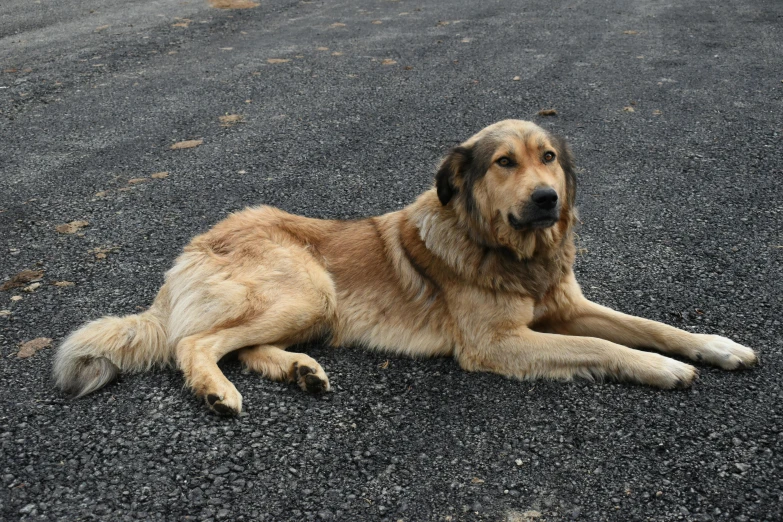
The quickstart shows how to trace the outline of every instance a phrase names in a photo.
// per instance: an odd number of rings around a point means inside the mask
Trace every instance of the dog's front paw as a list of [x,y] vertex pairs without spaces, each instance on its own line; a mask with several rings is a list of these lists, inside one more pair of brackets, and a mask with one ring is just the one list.
[[698,370],[694,367],[688,364],[666,357],[658,355],[654,359],[654,363],[649,368],[651,371],[642,382],[663,389],[682,389],[690,387],[695,379],[698,377]]
[[698,335],[703,344],[695,350],[694,360],[700,361],[717,366],[723,369],[730,370],[744,369],[754,367],[758,362],[757,354],[753,350],[724,337],[716,335]]

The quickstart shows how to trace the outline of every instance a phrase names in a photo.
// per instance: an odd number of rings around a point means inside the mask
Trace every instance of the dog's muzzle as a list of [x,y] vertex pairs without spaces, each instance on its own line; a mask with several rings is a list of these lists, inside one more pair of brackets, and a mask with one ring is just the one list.
[[508,213],[508,220],[510,225],[516,230],[529,229],[538,229],[549,228],[559,221],[561,207],[557,193],[554,189],[548,187],[536,189],[531,195],[531,199],[522,209],[518,217],[513,213]]

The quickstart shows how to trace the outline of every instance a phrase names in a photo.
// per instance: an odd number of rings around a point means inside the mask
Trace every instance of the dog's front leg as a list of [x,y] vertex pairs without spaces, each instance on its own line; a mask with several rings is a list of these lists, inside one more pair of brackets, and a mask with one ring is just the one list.
[[635,350],[603,339],[560,335],[542,333],[523,328],[520,332],[505,336],[493,336],[492,342],[485,345],[479,344],[456,350],[455,355],[461,366],[468,371],[487,371],[522,379],[546,378],[559,379],[570,379],[574,377],[597,378],[607,377],[641,383],[665,389],[688,387],[697,375],[696,369],[689,365],[657,354]]
[[589,301],[584,298],[574,299],[567,313],[557,321],[550,321],[546,327],[549,332],[571,335],[597,337],[628,346],[642,348],[651,348],[662,352],[675,354],[730,370],[752,367],[757,363],[757,357],[754,351],[722,336],[690,333],[665,324],[621,313]]

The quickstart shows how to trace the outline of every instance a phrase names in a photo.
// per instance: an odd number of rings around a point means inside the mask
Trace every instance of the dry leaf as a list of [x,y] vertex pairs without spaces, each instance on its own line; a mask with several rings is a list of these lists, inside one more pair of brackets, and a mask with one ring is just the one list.
[[153,173],[150,177],[154,179],[162,179],[168,177],[169,173],[167,171],[163,171],[161,172]]
[[290,62],[290,59],[285,59],[269,58],[271,59],[267,59],[267,62],[271,64],[277,64]]
[[220,50],[225,51],[229,51],[233,50],[233,47],[221,47]]
[[112,26],[110,25],[101,25],[103,26],[96,27],[94,31],[95,32],[100,32]]
[[438,21],[436,25],[437,26],[445,26],[450,24],[450,22],[448,21]]
[[11,315],[11,311],[9,310],[0,310],[0,317],[10,316]]
[[472,38],[466,37],[461,40],[461,43],[470,43],[472,40]]
[[229,127],[234,125],[238,123],[244,123],[244,116],[237,114],[232,114],[230,115],[219,116],[219,119],[223,127]]
[[482,479],[475,477],[473,477],[471,481],[474,484],[482,484],[486,482]]
[[332,26],[329,27],[336,28],[340,27],[344,27],[347,25],[344,23],[337,22],[330,25]]
[[412,66],[406,66],[402,69],[407,70],[412,70],[415,68]]
[[51,345],[53,339],[42,337],[40,337],[27,342],[22,344],[17,354],[17,358],[27,358],[33,355],[38,351]]
[[107,192],[105,191],[99,191],[93,196],[98,197],[105,197],[107,194]]
[[79,220],[68,223],[59,225],[55,227],[57,232],[64,234],[72,234],[85,227],[89,224],[87,221],[82,220]]
[[253,8],[258,7],[259,3],[253,1],[247,0],[209,0],[212,7],[220,9],[249,9]]
[[115,246],[111,247],[97,247],[93,249],[89,250],[89,252],[95,255],[96,259],[105,259],[108,253],[112,253],[118,251],[120,247]]
[[2,72],[6,73],[14,73],[18,72],[18,69],[16,68],[10,68],[2,70],[4,71]]
[[662,111],[658,110],[654,110],[653,109],[652,114],[657,116],[662,114]]
[[630,106],[627,106],[623,108],[623,111],[628,112],[635,112],[635,110],[634,108]]
[[70,287],[75,286],[75,282],[65,281],[57,281],[53,283],[53,284],[58,287]]
[[393,65],[397,63],[395,60],[391,59],[385,59],[381,61],[382,65]]
[[379,25],[383,23],[382,22],[381,20],[373,20],[371,23],[375,25]]
[[202,138],[198,140],[189,140],[178,142],[170,146],[170,150],[175,150],[193,148],[199,146],[204,143]]
[[37,289],[41,286],[41,282],[37,282],[29,285],[23,288],[23,291],[30,293],[34,292]]
[[387,360],[385,361],[379,365],[378,364],[378,368],[383,369],[387,369],[389,366],[391,361]]
[[331,53],[332,56],[342,56],[343,54],[343,52],[338,52],[336,51]]
[[14,276],[0,287],[0,291],[5,291],[13,288],[22,287],[29,283],[40,281],[43,277],[44,273],[43,271],[27,270],[23,270]]
[[327,47],[323,47],[317,47],[316,50],[319,51],[327,51],[330,49]]
[[189,22],[180,22],[172,24],[172,27],[181,27],[185,28],[189,27]]
[[539,117],[540,116],[556,116],[558,112],[554,109],[543,109],[538,112]]
[[22,296],[18,295],[15,295],[10,298],[12,302],[13,301],[18,301],[22,300]]
[[630,35],[634,35],[638,34],[638,31],[634,30],[627,30],[622,32],[624,33],[622,34]]
[[129,185],[130,184],[134,184],[141,183],[147,181],[147,179],[145,178],[135,178],[128,180]]
[[516,76],[511,79],[514,81],[520,81],[521,79],[521,77],[520,76]]

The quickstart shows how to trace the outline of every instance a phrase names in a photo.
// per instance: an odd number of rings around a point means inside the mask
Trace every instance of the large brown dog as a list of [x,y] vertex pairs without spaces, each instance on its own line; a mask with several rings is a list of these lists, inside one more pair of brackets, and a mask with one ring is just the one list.
[[486,128],[450,152],[437,173],[435,186],[401,211],[358,221],[318,220],[292,215],[271,207],[255,207],[232,215],[192,241],[166,276],[164,284],[150,309],[140,315],[105,317],[85,325],[66,339],[55,357],[54,376],[59,387],[78,397],[104,386],[121,371],[138,371],[156,364],[177,363],[189,385],[218,414],[238,414],[242,409],[242,396],[216,365],[220,358],[236,349],[243,364],[273,380],[296,381],[302,389],[313,392],[329,390],[329,381],[322,367],[308,355],[285,351],[291,345],[328,335],[333,345],[358,345],[416,356],[452,355],[465,370],[494,372],[519,379],[611,376],[663,388],[688,387],[697,374],[695,367],[661,355],[628,347],[647,347],[732,370],[756,365],[755,352],[721,336],[696,334],[608,309],[584,299],[571,268],[574,259],[575,179],[571,154],[563,140],[526,121],[506,120]]

